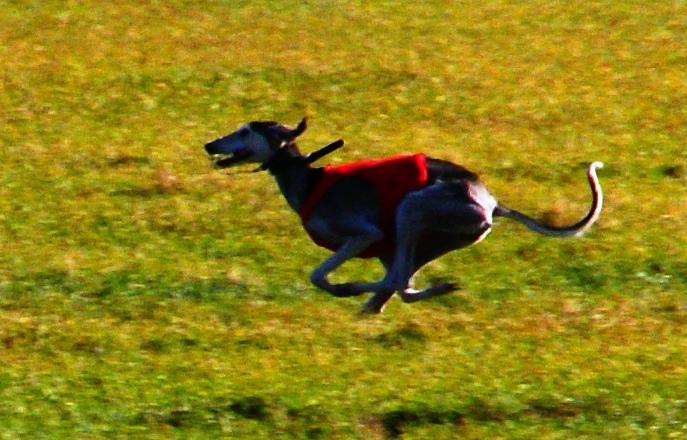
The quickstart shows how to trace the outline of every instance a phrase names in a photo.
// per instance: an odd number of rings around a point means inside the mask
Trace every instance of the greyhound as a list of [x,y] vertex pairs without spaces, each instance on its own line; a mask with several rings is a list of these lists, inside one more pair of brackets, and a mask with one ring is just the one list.
[[[374,293],[360,311],[366,313],[379,313],[396,291],[404,302],[412,302],[445,294],[457,289],[454,283],[442,283],[420,290],[412,289],[412,279],[421,267],[447,253],[480,242],[491,230],[494,217],[505,217],[519,222],[535,232],[554,237],[576,237],[581,235],[597,221],[602,210],[603,194],[595,171],[604,164],[594,161],[586,170],[592,194],[591,206],[585,216],[575,224],[563,227],[547,225],[517,211],[499,204],[474,173],[457,164],[419,154],[398,156],[381,160],[364,161],[338,166],[312,167],[311,163],[324,154],[302,155],[294,140],[308,127],[304,118],[294,129],[273,121],[256,121],[245,124],[232,133],[206,144],[205,148],[216,168],[225,168],[247,163],[255,163],[261,165],[254,171],[265,170],[273,175],[289,206],[300,215],[305,230],[316,243],[335,251],[311,273],[310,280],[314,285],[338,297],[348,297],[370,292]],[[379,281],[332,284],[328,279],[329,274],[353,257],[378,258],[387,271]],[[338,148],[342,140],[329,147]]]

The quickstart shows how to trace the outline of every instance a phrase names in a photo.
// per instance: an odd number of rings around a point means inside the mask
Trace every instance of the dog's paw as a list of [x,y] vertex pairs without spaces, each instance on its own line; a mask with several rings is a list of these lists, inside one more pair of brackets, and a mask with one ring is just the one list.
[[438,296],[447,294],[460,289],[461,288],[457,283],[451,282],[444,282],[438,284],[431,287],[433,296]]
[[380,306],[376,304],[365,303],[358,311],[357,314],[358,316],[363,317],[381,314],[384,306]]

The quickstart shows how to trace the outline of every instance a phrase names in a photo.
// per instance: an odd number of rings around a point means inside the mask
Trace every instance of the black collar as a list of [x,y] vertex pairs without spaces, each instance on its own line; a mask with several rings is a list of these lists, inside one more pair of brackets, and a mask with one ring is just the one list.
[[256,169],[255,172],[269,170],[271,174],[292,166],[301,165],[308,165],[328,154],[340,148],[344,145],[344,141],[340,139],[304,156],[300,155],[294,144],[287,144],[280,146],[270,158]]
[[268,171],[272,174],[277,173],[287,168],[298,165],[303,165],[307,164],[306,158],[292,151],[288,148],[290,144],[287,144],[278,148],[271,157],[257,168],[253,171]]

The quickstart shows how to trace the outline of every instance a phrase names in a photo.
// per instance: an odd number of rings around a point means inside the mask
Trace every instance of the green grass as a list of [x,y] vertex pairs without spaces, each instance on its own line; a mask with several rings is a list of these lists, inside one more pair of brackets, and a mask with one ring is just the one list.
[[[687,432],[687,257],[687,6],[682,2],[593,1],[589,2],[305,2],[283,1],[146,2],[0,1],[0,405],[0,438],[374,438],[502,438],[525,439],[616,438],[683,438]],[[541,238],[508,221],[500,221],[486,242],[442,258],[424,271],[420,281],[457,280],[464,288],[451,296],[412,305],[392,301],[383,316],[360,319],[355,312],[365,298],[338,300],[308,285],[308,272],[328,254],[310,243],[267,175],[225,176],[210,169],[201,145],[246,121],[271,118],[294,125],[304,113],[312,119],[300,145],[306,152],[342,136],[348,145],[329,159],[336,162],[416,150],[455,161],[479,172],[493,193],[507,205],[563,223],[577,219],[589,203],[583,164],[597,159],[608,164],[599,174],[608,200],[599,224],[583,239],[569,241]],[[373,279],[382,273],[374,264],[362,260],[342,268],[337,279]]]

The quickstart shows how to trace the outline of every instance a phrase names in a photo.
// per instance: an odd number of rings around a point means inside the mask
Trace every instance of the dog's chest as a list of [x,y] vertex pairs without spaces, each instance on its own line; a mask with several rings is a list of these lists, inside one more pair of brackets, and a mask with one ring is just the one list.
[[336,231],[327,220],[320,217],[314,216],[309,219],[303,226],[307,233],[316,244],[334,250],[338,249],[346,240],[348,237],[340,232]]

